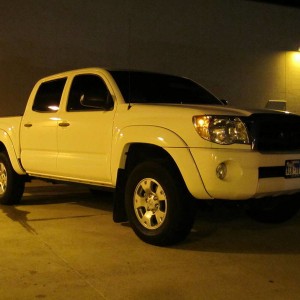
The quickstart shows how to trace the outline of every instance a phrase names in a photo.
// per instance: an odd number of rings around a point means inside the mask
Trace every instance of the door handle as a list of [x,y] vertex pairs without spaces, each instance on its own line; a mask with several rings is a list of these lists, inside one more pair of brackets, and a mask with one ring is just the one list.
[[24,126],[25,127],[30,128],[28,127],[32,127],[32,124],[30,123],[25,123]]
[[58,124],[60,127],[66,127],[70,126],[70,123],[66,122],[62,122]]

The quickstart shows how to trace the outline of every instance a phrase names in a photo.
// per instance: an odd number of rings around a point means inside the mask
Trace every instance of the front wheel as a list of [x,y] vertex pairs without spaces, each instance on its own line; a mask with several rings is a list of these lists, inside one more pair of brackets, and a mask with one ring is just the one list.
[[7,155],[3,153],[0,153],[0,204],[12,205],[19,203],[24,191],[25,182],[24,177],[16,173],[13,168]]
[[190,197],[184,192],[183,183],[168,166],[163,165],[151,161],[144,162],[135,167],[129,176],[126,186],[125,193],[125,205],[127,215],[133,229],[139,238],[146,242],[154,245],[163,246],[174,244],[183,240],[189,233],[194,221],[194,211]]

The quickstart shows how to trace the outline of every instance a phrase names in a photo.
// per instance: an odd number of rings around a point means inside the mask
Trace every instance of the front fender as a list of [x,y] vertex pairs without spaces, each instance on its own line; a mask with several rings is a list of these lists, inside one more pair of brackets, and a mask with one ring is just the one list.
[[13,168],[15,171],[16,172],[21,175],[25,175],[26,173],[22,167],[18,159],[14,146],[10,137],[9,136],[6,131],[2,130],[0,130],[0,143],[2,143],[7,152],[11,163]]
[[206,191],[202,180],[189,148],[185,141],[173,131],[162,127],[154,126],[131,126],[116,130],[113,141],[112,150],[112,159],[111,163],[112,179],[113,184],[116,185],[117,179],[117,171],[119,168],[124,169],[126,161],[126,154],[131,144],[140,143],[154,145],[163,148],[172,157],[178,168],[184,180],[189,191],[195,198],[202,199],[209,199],[211,198]]

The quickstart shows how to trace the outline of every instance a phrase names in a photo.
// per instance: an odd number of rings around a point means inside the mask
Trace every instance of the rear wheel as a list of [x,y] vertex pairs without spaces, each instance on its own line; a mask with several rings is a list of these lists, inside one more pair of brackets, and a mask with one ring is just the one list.
[[24,190],[25,182],[24,177],[16,173],[13,168],[7,155],[3,153],[0,153],[0,204],[12,205],[18,203],[22,197]]
[[248,212],[249,216],[258,221],[266,223],[278,223],[286,221],[293,217],[299,210],[300,206],[300,202],[298,198],[299,194],[289,196],[271,197],[260,199],[256,199],[249,202]]
[[164,165],[159,164],[156,162],[148,161],[150,162],[144,162],[135,167],[129,176],[126,186],[125,195],[125,203],[127,215],[133,229],[138,236],[144,241],[151,244],[162,246],[173,244],[183,240],[189,233],[193,224],[194,218],[194,210],[192,207],[192,200],[184,192],[183,185],[172,170]]

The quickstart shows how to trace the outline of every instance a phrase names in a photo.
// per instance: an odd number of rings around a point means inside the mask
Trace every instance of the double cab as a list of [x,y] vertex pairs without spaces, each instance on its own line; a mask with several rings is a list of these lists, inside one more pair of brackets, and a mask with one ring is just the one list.
[[0,118],[0,204],[16,204],[21,200],[25,182],[37,178],[55,182],[69,182],[85,184],[94,189],[102,188],[114,190],[114,208],[113,217],[116,222],[129,221],[134,231],[143,241],[156,245],[170,245],[183,240],[189,233],[193,225],[196,200],[215,201],[220,200],[245,202],[250,215],[262,221],[277,222],[287,220],[300,209],[296,195],[300,190],[300,117],[292,113],[268,110],[248,110],[229,106],[192,80],[176,76],[149,72],[88,68],[56,74],[39,80],[32,90],[23,116]]

